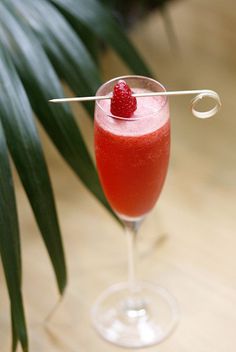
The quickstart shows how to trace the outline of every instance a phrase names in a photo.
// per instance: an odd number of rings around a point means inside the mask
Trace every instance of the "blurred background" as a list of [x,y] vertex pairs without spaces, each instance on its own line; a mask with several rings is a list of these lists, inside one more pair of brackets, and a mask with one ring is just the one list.
[[[165,352],[172,350],[177,352],[194,351],[234,352],[236,348],[235,326],[236,322],[236,307],[235,211],[236,149],[235,90],[236,73],[235,56],[236,6],[233,0],[173,0],[169,1],[102,1],[114,18],[125,30],[127,35],[145,61],[153,76],[165,85],[167,90],[210,89],[217,91],[222,99],[222,109],[216,116],[208,120],[197,119],[192,116],[190,108],[190,96],[170,98],[172,130],[171,162],[165,186],[158,203],[141,228],[138,246],[139,254],[138,277],[156,282],[165,287],[177,298],[181,311],[181,320],[177,329],[171,337],[160,345],[146,350]],[[42,324],[59,299],[52,267],[23,188],[16,172],[14,174],[22,247],[23,273],[23,293],[31,350],[37,352],[46,350],[55,351],[117,351],[121,349],[108,344],[99,338],[92,328],[90,321],[90,308],[98,294],[111,284],[126,279],[126,242],[121,228],[101,204],[84,186],[75,174],[66,164],[38,122],[37,124],[54,191],[68,269],[68,283],[63,300],[46,324]],[[103,41],[98,44],[100,48],[98,56],[101,81],[105,81],[113,77],[132,73],[130,64],[120,57],[110,44]],[[2,284],[0,298],[0,339],[2,352],[10,352],[11,330],[8,295],[5,284]],[[82,106],[73,103],[72,109],[87,146],[93,158],[93,123]],[[65,95],[73,95],[73,90],[65,83]],[[0,271],[1,282],[5,281],[2,267]],[[37,22],[32,14],[32,27]]]

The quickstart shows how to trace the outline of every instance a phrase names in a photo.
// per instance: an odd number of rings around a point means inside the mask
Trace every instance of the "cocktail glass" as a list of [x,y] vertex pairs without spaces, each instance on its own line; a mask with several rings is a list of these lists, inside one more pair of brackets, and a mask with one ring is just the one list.
[[[92,308],[92,317],[93,323],[98,332],[107,340],[117,345],[132,348],[139,348],[156,344],[166,338],[173,330],[178,320],[178,309],[174,298],[164,289],[152,283],[136,280],[135,273],[135,244],[138,230],[144,218],[154,206],[160,194],[165,180],[168,167],[170,147],[170,125],[168,100],[166,96],[137,98],[137,109],[129,119],[112,115],[110,111],[110,100],[97,100],[95,110],[95,147],[96,161],[99,177],[105,194],[110,205],[124,225],[128,246],[128,281],[114,285],[101,294]],[[113,79],[102,85],[97,91],[97,95],[111,95],[115,84],[121,79],[125,80],[134,93],[166,91],[164,87],[158,82],[150,78],[139,76],[125,76]]]

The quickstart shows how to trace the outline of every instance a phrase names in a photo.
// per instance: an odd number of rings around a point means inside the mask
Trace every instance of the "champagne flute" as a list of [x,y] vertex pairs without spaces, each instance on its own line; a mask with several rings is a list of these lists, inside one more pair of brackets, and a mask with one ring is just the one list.
[[[170,149],[170,123],[168,98],[164,96],[137,97],[137,109],[130,118],[112,115],[110,111],[110,100],[96,100],[94,132],[95,136],[95,151],[97,168],[102,187],[109,203],[124,225],[127,239],[128,255],[128,278],[127,282],[115,284],[99,296],[92,309],[92,317],[93,323],[98,332],[107,340],[117,345],[132,348],[138,348],[158,344],[172,332],[178,320],[178,309],[174,298],[164,289],[152,283],[137,280],[135,274],[135,244],[139,227],[146,215],[151,211],[160,195],[167,173]],[[96,96],[102,96],[111,95],[115,84],[121,79],[126,81],[134,93],[165,92],[165,88],[158,82],[150,78],[139,76],[125,76],[113,79],[102,85],[98,90]]]
[[[159,343],[171,333],[176,325],[179,317],[177,305],[174,298],[164,289],[149,282],[137,281],[135,274],[135,246],[138,229],[143,220],[153,207],[158,199],[165,180],[169,161],[170,143],[170,126],[168,96],[195,95],[191,103],[191,109],[194,116],[201,119],[210,118],[218,112],[221,106],[220,96],[215,91],[207,89],[168,91],[158,82],[150,78],[139,76],[125,76],[113,79],[102,85],[98,90],[96,96],[50,99],[52,103],[83,101],[96,101],[95,118],[95,152],[98,171],[101,183],[107,198],[111,206],[124,225],[127,239],[128,255],[128,281],[114,285],[101,294],[94,305],[92,311],[92,317],[95,328],[107,340],[113,343],[124,347],[137,348],[153,345]],[[110,102],[114,85],[121,79],[125,80],[132,89],[132,97],[138,97],[137,108],[129,118],[113,115],[110,111]],[[207,110],[197,109],[198,104],[204,98],[213,99],[215,104]]]

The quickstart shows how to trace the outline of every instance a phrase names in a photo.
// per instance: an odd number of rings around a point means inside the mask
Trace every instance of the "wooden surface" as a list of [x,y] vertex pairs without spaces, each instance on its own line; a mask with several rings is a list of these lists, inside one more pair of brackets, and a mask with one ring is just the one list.
[[[235,87],[236,69],[235,60],[236,6],[233,0],[191,0],[175,2],[171,5],[170,12],[179,41],[180,55],[172,51],[168,43],[162,19],[158,13],[154,13],[135,28],[131,35],[158,78],[169,89],[209,88],[218,91],[222,97],[223,107],[220,113],[211,120],[201,121],[192,117],[189,108],[189,97],[171,98],[172,130],[172,156],[168,177],[158,205],[146,220],[141,230],[139,240],[139,276],[161,284],[170,290],[177,299],[181,308],[181,321],[175,333],[158,347],[149,348],[141,351],[178,352],[234,352],[236,348],[236,251],[235,216],[236,150]],[[117,351],[122,350],[101,340],[91,327],[89,314],[92,303],[101,291],[111,284],[126,279],[126,264],[125,239],[119,227],[98,203],[83,187],[74,175],[65,165],[51,144],[41,131],[56,195],[69,270],[69,285],[63,301],[47,324],[42,324],[58,298],[51,267],[23,191],[17,179],[17,194],[21,224],[24,265],[24,299],[27,310],[27,319],[29,327],[31,351],[36,352],[48,351],[68,352]],[[0,352],[10,352],[9,306],[1,271],[0,316]],[[113,76],[129,73],[112,52],[107,52],[103,60],[104,81]],[[81,125],[92,151],[92,127],[79,108],[75,107]]]

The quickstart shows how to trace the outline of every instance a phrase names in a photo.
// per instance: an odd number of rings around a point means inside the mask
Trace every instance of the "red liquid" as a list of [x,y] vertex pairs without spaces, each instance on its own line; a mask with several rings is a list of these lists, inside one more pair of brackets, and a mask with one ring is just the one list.
[[159,128],[149,133],[141,135],[126,135],[114,134],[106,129],[102,128],[98,120],[95,120],[95,147],[97,167],[101,183],[107,198],[111,206],[117,213],[130,217],[138,217],[144,215],[152,209],[156,202],[161,192],[166,175],[168,166],[170,146],[170,124],[168,120]]

